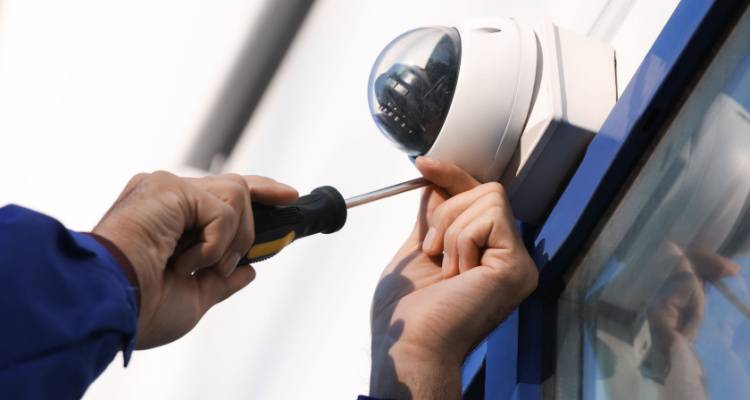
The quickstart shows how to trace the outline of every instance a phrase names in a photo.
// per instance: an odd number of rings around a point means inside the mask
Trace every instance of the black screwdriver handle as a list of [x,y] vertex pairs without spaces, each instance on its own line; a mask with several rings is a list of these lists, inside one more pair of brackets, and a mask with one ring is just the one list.
[[335,187],[325,186],[314,189],[309,195],[301,197],[294,203],[282,206],[270,206],[257,203],[252,203],[255,231],[255,242],[245,257],[240,261],[240,265],[262,261],[271,257],[279,252],[286,246],[297,239],[319,233],[332,233],[338,231],[344,226],[347,216],[347,209],[345,200]]

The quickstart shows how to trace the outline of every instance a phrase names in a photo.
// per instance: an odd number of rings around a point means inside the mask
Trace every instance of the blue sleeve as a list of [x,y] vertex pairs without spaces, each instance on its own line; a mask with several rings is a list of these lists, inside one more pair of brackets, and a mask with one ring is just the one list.
[[90,236],[70,231],[57,221],[47,216],[16,206],[0,207],[0,314],[4,321],[0,330],[0,391],[2,398],[25,399],[65,399],[80,398],[94,379],[105,369],[119,350],[123,350],[126,366],[134,345],[138,311],[132,287],[113,256]]

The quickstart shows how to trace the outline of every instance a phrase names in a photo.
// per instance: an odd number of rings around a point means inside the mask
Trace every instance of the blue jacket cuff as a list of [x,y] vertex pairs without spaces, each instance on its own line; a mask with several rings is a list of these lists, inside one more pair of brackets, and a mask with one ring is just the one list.
[[135,348],[135,343],[137,328],[138,302],[137,303],[138,290],[131,284],[122,267],[108,249],[88,234],[68,230],[71,236],[79,247],[92,253],[99,259],[104,261],[103,266],[107,268],[111,273],[112,278],[115,279],[124,290],[128,305],[134,316],[133,334],[123,341],[121,348],[123,353],[124,365],[128,365],[133,351]]

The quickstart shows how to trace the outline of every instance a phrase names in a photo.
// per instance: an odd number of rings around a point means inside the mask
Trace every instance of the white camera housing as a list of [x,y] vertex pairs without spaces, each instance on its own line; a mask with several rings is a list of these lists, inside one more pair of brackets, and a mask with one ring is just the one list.
[[424,28],[408,32],[398,37],[382,51],[371,72],[369,97],[371,110],[381,131],[412,157],[422,155],[457,164],[482,182],[501,181],[507,188],[516,217],[526,222],[537,223],[546,215],[572,170],[578,163],[587,144],[602,124],[617,99],[614,52],[606,45],[560,29],[548,21],[534,31],[512,19],[493,18],[473,21],[453,28]]

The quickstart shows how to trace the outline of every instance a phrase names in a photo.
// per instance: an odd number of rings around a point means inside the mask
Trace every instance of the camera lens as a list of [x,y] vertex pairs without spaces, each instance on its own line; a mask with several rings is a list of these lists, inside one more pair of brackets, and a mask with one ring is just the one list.
[[460,60],[460,38],[457,29],[445,27],[429,27],[409,31],[396,38],[381,52],[370,74],[368,93],[368,99],[370,110],[379,129],[398,147],[411,156],[426,154],[435,141],[447,115],[455,90]]

